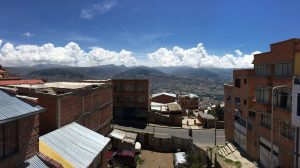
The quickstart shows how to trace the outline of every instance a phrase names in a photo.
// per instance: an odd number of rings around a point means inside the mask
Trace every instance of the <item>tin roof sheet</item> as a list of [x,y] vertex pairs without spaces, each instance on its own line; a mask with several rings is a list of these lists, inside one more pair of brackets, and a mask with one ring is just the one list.
[[18,118],[23,116],[23,117],[34,114],[35,113],[40,112],[44,110],[43,108],[37,105],[27,103],[23,101],[16,97],[16,95],[0,90],[0,123],[2,123],[10,121]]
[[26,168],[49,168],[42,159],[41,159],[36,155],[31,158],[25,161],[24,166]]
[[41,141],[47,145],[53,150],[66,160],[73,164],[76,167],[84,168],[85,167],[89,167],[94,160],[108,144],[110,142],[110,138],[104,137],[104,136],[93,131],[78,124],[74,122],[67,125],[45,135],[40,137],[40,141]]

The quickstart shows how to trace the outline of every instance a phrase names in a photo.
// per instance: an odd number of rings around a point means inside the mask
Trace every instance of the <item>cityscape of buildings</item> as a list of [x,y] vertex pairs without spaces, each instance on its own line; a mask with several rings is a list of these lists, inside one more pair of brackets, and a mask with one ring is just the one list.
[[[227,167],[224,158],[229,159],[238,166],[247,165],[251,167],[299,167],[300,147],[299,127],[300,105],[300,39],[290,39],[285,41],[271,44],[270,51],[254,55],[254,69],[239,69],[233,70],[232,84],[224,84],[224,102],[215,103],[204,99],[194,94],[180,95],[166,92],[151,94],[149,81],[145,79],[129,79],[83,80],[76,82],[49,82],[38,79],[26,79],[10,74],[4,67],[0,66],[0,138],[0,167],[127,167],[135,167],[139,164],[136,158],[144,150],[167,152],[176,151],[188,152],[195,149],[192,144],[202,151],[206,151],[206,156],[210,162],[205,162],[206,167],[210,165]],[[214,144],[198,143],[194,132],[205,129],[215,130]],[[188,136],[149,132],[148,129],[156,127],[161,128],[188,130]],[[217,144],[217,129],[224,130],[225,134],[224,141]],[[232,158],[238,152],[240,159]],[[213,147],[209,155],[208,148]]]

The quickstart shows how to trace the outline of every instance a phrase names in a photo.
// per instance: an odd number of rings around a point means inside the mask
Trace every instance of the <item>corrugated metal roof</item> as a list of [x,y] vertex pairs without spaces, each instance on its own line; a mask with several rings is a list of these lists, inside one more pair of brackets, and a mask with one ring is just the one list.
[[180,105],[179,104],[175,104],[171,103],[172,104],[167,104],[169,111],[181,111],[182,110]]
[[213,115],[201,112],[199,112],[199,114],[203,119],[214,120],[215,118]]
[[84,168],[89,166],[93,161],[109,143],[110,139],[99,134],[74,122],[67,125],[45,135],[40,137],[39,139],[57,153],[66,160],[72,164],[76,167]]
[[137,136],[137,134],[136,133],[126,132],[121,130],[115,129],[110,133],[109,137],[114,137],[112,138],[118,139],[122,141],[126,141],[125,142],[134,144],[136,140]]
[[39,157],[35,155],[36,156],[34,156],[31,158],[25,161],[24,166],[24,167],[29,168],[49,168],[42,159],[39,158]]
[[45,109],[37,105],[29,104],[21,100],[14,95],[4,91],[0,90],[0,123],[2,123],[10,121],[18,118],[24,116],[32,115],[33,113],[40,112]]

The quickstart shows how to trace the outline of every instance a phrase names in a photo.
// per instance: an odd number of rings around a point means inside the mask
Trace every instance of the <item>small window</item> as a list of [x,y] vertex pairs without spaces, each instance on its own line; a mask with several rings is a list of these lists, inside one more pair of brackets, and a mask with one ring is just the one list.
[[247,105],[247,101],[248,100],[244,99],[244,105]]
[[261,114],[261,125],[266,128],[270,129],[271,127],[271,116],[268,114]]
[[235,79],[235,87],[236,87],[240,88],[240,79]]
[[293,126],[288,122],[284,121],[280,121],[280,135],[281,135],[291,140],[293,140],[294,136],[294,132],[295,130]]
[[247,79],[244,79],[244,84],[247,84]]
[[237,98],[236,96],[235,101],[235,105],[240,106],[240,98]]

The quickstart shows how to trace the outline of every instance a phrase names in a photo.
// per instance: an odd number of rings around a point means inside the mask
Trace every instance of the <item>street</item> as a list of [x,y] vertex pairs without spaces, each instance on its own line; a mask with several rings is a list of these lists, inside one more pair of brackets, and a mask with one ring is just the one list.
[[[146,126],[144,129],[131,127],[124,126],[114,125],[114,128],[118,128],[124,130],[140,132],[153,133],[157,136],[173,136],[185,138],[189,138],[188,134],[189,130],[185,129],[175,128],[161,127],[153,126]],[[215,129],[201,129],[197,130],[193,130],[193,143],[200,147],[214,145],[214,138],[215,134],[214,133]],[[225,144],[225,140],[224,129],[217,129],[216,134],[217,145],[223,145]]]

